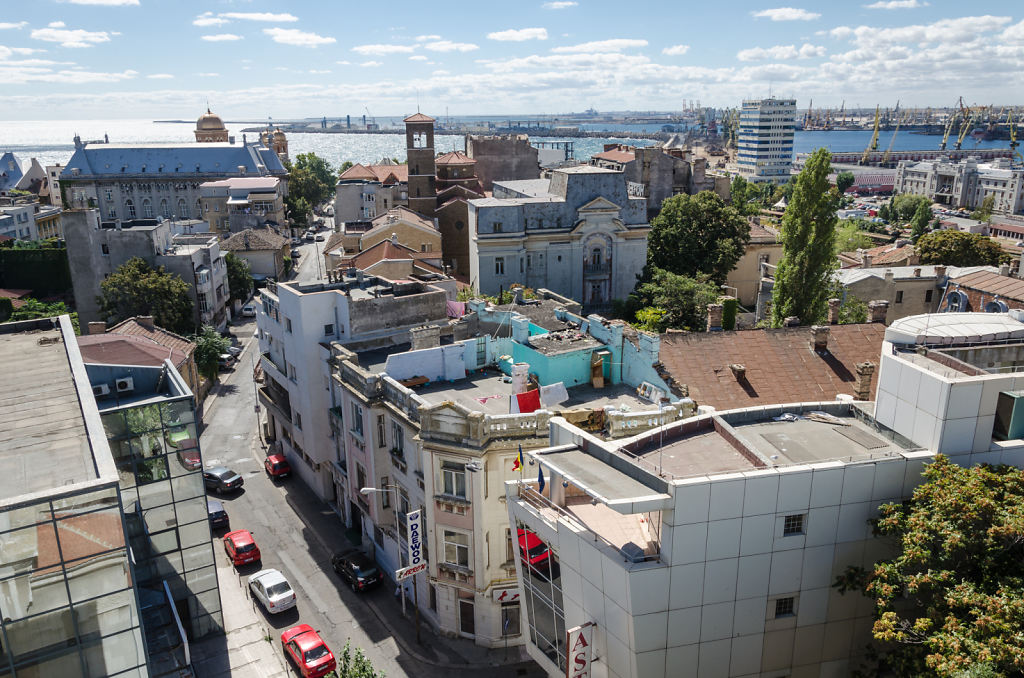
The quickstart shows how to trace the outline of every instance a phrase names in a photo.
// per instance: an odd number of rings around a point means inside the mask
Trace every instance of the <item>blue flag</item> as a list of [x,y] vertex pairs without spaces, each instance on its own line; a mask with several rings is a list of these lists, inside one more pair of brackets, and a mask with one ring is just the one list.
[[543,493],[545,486],[545,481],[542,468],[538,462],[538,469],[539,473],[538,477],[539,489],[539,493]]

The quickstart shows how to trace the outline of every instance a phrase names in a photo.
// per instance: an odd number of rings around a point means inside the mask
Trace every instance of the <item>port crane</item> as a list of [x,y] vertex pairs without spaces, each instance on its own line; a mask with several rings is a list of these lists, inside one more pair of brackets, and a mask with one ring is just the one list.
[[[885,167],[887,166],[891,156],[894,147],[894,143],[902,121],[903,121],[904,117],[899,115],[898,109],[898,105],[897,103],[896,125],[888,146],[881,160],[880,166]],[[910,119],[909,115],[905,118]]]
[[861,165],[867,165],[870,158],[870,154],[878,149],[878,141],[880,125],[880,109],[877,104],[874,119],[873,135],[861,158]]
[[1017,140],[1017,130],[1013,118],[1013,109],[1011,109],[1007,117],[1007,123],[1009,130],[1009,145],[1011,153],[1011,163],[1018,159],[1024,160],[1020,153],[1017,150],[1019,143]]

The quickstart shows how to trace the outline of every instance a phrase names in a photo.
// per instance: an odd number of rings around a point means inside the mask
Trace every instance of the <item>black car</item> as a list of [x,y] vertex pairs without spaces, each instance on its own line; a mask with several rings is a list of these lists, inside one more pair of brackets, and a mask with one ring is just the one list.
[[334,554],[331,559],[331,563],[334,569],[349,585],[353,591],[357,592],[366,590],[380,584],[383,580],[383,575],[374,562],[362,552],[357,550],[351,550]]
[[230,524],[229,517],[220,501],[212,499],[207,500],[209,522],[212,530],[222,529],[230,529]]
[[241,488],[244,484],[243,478],[235,472],[225,467],[215,467],[203,471],[204,482],[207,489],[220,493],[237,490]]

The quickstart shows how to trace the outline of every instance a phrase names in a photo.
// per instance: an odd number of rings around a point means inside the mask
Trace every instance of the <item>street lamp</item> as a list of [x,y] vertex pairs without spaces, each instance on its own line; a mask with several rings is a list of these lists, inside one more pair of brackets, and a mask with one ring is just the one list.
[[730,289],[734,291],[734,295],[738,300],[738,290],[736,287],[725,284],[721,284],[720,288],[727,291]]
[[[398,504],[400,500],[399,490],[401,486],[390,484],[382,488],[370,487],[364,487],[359,490],[360,494],[366,496],[373,493],[382,493],[395,492],[396,496],[396,502],[394,510],[396,529],[395,535],[396,547],[398,558],[398,569],[402,568],[402,562],[398,509]],[[406,613],[406,606],[404,588],[404,584],[399,583],[399,588],[402,592],[402,606],[403,618]]]

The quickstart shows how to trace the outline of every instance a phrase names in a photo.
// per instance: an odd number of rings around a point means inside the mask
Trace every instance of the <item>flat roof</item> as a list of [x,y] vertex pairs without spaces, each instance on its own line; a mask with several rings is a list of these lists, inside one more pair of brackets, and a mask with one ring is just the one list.
[[659,492],[643,483],[639,480],[609,465],[595,463],[595,458],[574,445],[567,445],[538,452],[529,453],[543,466],[549,466],[549,473],[553,469],[574,485],[606,503],[627,502],[655,499],[671,499],[670,495]]
[[0,458],[4,470],[0,477],[0,501],[99,478],[72,367],[59,329],[0,334],[0,363],[8,366],[4,376],[4,388],[0,395]]
[[1024,323],[1016,319],[1012,313],[995,313],[966,312],[952,313],[924,314],[906,317],[893,322],[885,331],[885,340],[896,344],[965,345],[994,341],[1024,340]]

